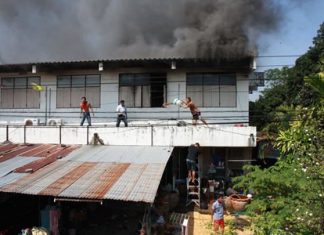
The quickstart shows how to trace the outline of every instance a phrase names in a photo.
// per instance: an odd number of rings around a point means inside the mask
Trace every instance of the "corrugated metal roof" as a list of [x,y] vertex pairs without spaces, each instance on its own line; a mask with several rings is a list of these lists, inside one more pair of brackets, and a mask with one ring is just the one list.
[[78,149],[79,150],[74,151],[63,159],[60,160],[65,161],[72,160],[72,161],[95,162],[100,162],[133,163],[151,163],[164,163],[168,160],[170,153],[171,155],[172,148],[166,147],[139,146],[108,146],[110,147],[88,145]]
[[101,199],[109,199],[153,203],[164,169],[172,151],[171,147],[135,146],[83,146],[69,154],[64,158],[54,162],[46,166],[31,174],[25,176],[14,182],[4,184],[0,187],[0,191],[27,194],[72,198]]
[[177,68],[191,68],[195,67],[199,68],[206,67],[214,67],[230,69],[241,70],[243,69],[249,71],[252,69],[253,56],[247,56],[243,58],[222,59],[220,58],[149,58],[127,59],[111,59],[76,61],[63,61],[41,62],[28,63],[12,64],[0,64],[0,73],[17,72],[27,72],[32,70],[32,66],[35,65],[37,66],[37,72],[52,72],[56,70],[70,70],[83,69],[98,70],[98,63],[103,63],[104,69],[127,67],[125,68],[140,67],[156,68],[167,69],[171,69],[171,63],[175,60]]
[[6,175],[17,168],[25,165],[39,159],[38,157],[25,157],[17,156],[2,162],[0,162],[0,177],[2,177]]
[[24,177],[29,174],[27,173],[12,173],[8,174],[0,178],[0,187],[1,187],[14,182],[20,178]]
[[72,151],[78,147],[77,145],[68,146],[64,146],[47,144],[29,144],[25,145],[11,144],[0,145],[0,187],[4,187],[9,184],[14,184],[15,180],[28,178],[31,174],[25,174],[27,170],[30,172],[34,172],[43,167],[51,163],[55,162],[58,158],[62,158]]
[[223,58],[200,58],[186,57],[188,58],[183,57],[179,57],[157,58],[127,58],[103,59],[85,60],[55,61],[45,61],[41,62],[41,61],[23,63],[11,64],[0,64],[0,67],[12,66],[17,65],[41,65],[56,64],[60,64],[89,63],[96,63],[96,64],[100,62],[108,63],[112,63],[119,62],[117,63],[130,62],[145,62],[164,61],[169,62],[174,61],[179,62],[184,61],[201,62],[199,61],[205,62],[209,62],[214,61],[218,62],[223,61],[240,61],[246,59],[253,59],[255,55],[247,55],[247,56],[239,58],[233,58],[229,59]]

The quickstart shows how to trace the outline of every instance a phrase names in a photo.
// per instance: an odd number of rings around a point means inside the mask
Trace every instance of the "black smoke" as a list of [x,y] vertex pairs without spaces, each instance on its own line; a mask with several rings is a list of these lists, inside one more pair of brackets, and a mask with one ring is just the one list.
[[108,59],[129,58],[168,58],[173,57],[226,58],[235,58],[255,54],[257,49],[257,40],[261,34],[271,32],[276,30],[282,18],[282,8],[272,0],[90,0],[0,0],[0,57],[3,63],[11,63],[68,60]]

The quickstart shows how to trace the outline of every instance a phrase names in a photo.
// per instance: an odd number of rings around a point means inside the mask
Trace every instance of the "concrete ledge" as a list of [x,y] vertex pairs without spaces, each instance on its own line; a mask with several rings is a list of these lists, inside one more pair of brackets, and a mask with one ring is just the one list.
[[89,127],[71,126],[7,126],[0,126],[0,141],[4,142],[8,136],[9,141],[16,143],[40,143],[63,144],[88,144],[94,133],[98,133],[100,137],[104,140],[105,144],[114,145],[129,145],[172,146],[187,146],[198,141],[202,146],[219,147],[256,147],[256,127],[241,127],[214,125],[204,126],[189,126],[161,125],[157,126],[151,125],[149,126],[114,127],[108,126],[93,126]]

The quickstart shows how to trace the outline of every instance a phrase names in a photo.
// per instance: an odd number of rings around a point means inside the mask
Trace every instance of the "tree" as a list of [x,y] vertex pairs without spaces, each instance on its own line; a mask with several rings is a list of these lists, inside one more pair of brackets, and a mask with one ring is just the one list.
[[266,89],[258,101],[251,105],[252,120],[261,128],[275,137],[275,145],[282,153],[276,164],[266,169],[262,169],[257,166],[247,166],[243,169],[248,173],[234,179],[235,187],[247,190],[251,189],[256,193],[252,202],[246,210],[253,220],[255,233],[260,234],[324,234],[324,110],[324,22],[319,31],[307,53],[299,58],[293,68],[286,68],[268,71],[267,76],[273,81],[271,88]]
[[242,188],[246,190],[252,189],[255,193],[254,199],[247,210],[253,221],[256,234],[323,234],[324,230],[324,145],[324,103],[315,107],[310,108],[304,107],[298,107],[296,112],[299,119],[291,123],[290,128],[280,132],[276,141],[276,145],[281,151],[281,157],[275,165],[267,169],[261,169],[257,166],[246,166],[245,169],[248,173],[234,179],[236,188]]
[[320,74],[324,72],[324,23],[322,23],[313,42],[313,46],[309,48],[308,52],[296,60],[296,65],[292,68],[273,69],[266,72],[266,78],[271,81],[270,88],[265,89],[259,99],[255,102],[250,104],[250,123],[257,126],[258,130],[262,130],[264,129],[275,134],[278,134],[276,130],[269,127],[273,122],[278,122],[277,114],[279,106],[294,106],[301,105],[305,107],[311,106],[319,102],[320,98],[317,91],[310,86],[311,82],[304,77],[307,77],[313,79],[316,74]]

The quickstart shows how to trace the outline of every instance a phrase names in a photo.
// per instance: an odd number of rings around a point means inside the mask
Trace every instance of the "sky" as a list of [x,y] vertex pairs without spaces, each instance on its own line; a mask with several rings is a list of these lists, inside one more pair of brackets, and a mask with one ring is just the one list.
[[[299,3],[293,6],[288,5],[286,0],[282,0],[283,3],[286,10],[286,14],[278,32],[262,36],[259,40],[259,55],[301,55],[307,52],[308,48],[312,45],[312,40],[316,35],[319,28],[320,24],[324,22],[324,0],[315,0],[295,1]],[[257,66],[280,65],[294,65],[295,61],[298,57],[282,58],[275,57],[273,58],[259,58],[257,61]],[[250,96],[250,100],[256,100],[260,93],[261,92],[255,92]],[[256,71],[263,71],[272,68],[280,68],[278,67],[258,67]],[[263,90],[263,88],[259,89],[259,91]]]

